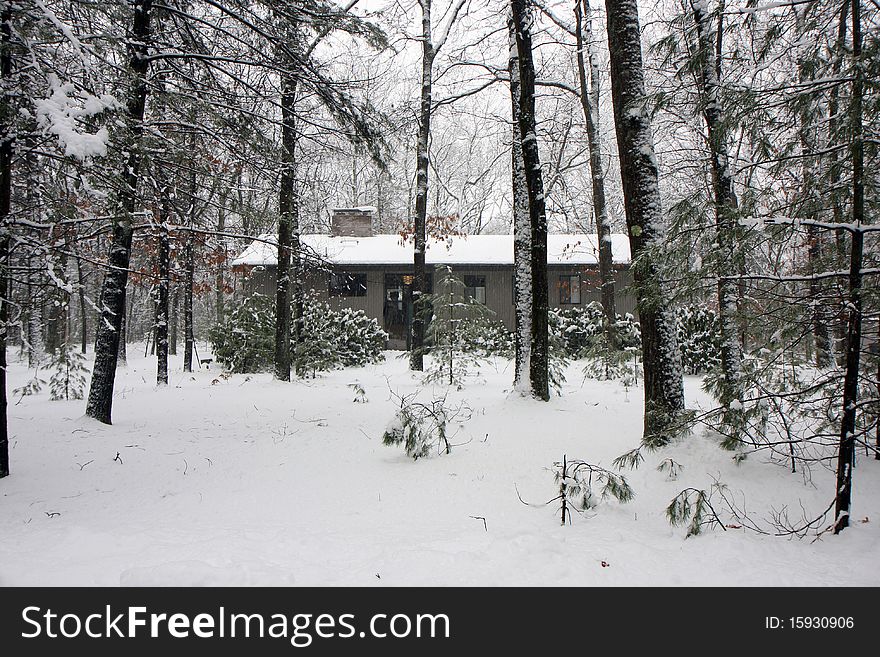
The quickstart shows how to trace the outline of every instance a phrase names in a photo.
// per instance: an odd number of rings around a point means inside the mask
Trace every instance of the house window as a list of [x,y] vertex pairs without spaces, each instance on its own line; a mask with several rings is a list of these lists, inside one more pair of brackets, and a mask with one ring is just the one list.
[[367,277],[366,273],[332,272],[330,276],[328,288],[329,296],[334,297],[361,297],[366,296],[367,286]]
[[581,302],[581,279],[579,274],[569,275],[560,276],[559,283],[560,305],[579,305]]
[[485,276],[464,275],[465,294],[467,297],[476,301],[482,304],[486,304],[486,285]]

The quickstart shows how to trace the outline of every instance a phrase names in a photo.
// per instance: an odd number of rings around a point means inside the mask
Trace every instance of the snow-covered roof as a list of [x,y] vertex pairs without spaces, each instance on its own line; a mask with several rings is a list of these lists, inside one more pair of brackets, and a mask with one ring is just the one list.
[[[396,234],[384,234],[365,237],[333,236],[322,234],[301,235],[303,245],[334,265],[412,265],[413,243]],[[436,265],[513,265],[513,235],[472,235],[450,237],[444,240],[429,239],[426,252],[426,263]],[[584,234],[548,235],[548,265],[596,265],[598,261],[597,235]],[[232,262],[233,266],[273,266],[277,264],[277,237],[273,234],[265,234],[253,242]],[[630,260],[629,240],[625,234],[612,234],[611,239],[614,264],[628,264]]]

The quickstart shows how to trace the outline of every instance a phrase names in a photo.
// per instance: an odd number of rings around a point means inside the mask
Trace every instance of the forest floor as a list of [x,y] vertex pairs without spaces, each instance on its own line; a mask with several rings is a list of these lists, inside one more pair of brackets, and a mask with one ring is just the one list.
[[[855,471],[853,525],[838,537],[825,532],[818,540],[771,537],[739,529],[707,529],[698,537],[685,538],[685,528],[669,525],[664,512],[671,499],[686,486],[708,490],[716,480],[765,527],[774,512],[787,509],[793,521],[825,510],[833,494],[833,472],[817,463],[806,476],[757,453],[738,466],[711,436],[695,434],[662,451],[650,453],[639,469],[625,474],[636,494],[628,505],[610,499],[561,527],[556,503],[539,506],[557,495],[552,466],[564,456],[610,467],[614,458],[640,444],[642,392],[615,382],[584,381],[577,363],[571,366],[562,396],[542,403],[510,395],[511,364],[504,360],[486,366],[460,391],[450,392],[450,402],[466,401],[474,414],[453,437],[453,451],[412,462],[399,447],[383,446],[381,437],[398,404],[391,393],[432,395],[395,352],[377,366],[337,371],[283,385],[267,374],[220,377],[217,367],[184,375],[176,361],[169,387],[155,387],[155,363],[134,345],[128,365],[118,371],[112,427],[84,418],[84,401],[50,401],[46,391],[9,402],[11,476],[0,482],[0,585],[579,585],[716,585],[731,586],[880,585],[880,462],[861,456]],[[708,403],[697,377],[685,381],[689,407]],[[22,385],[33,375],[21,364],[10,365],[10,390]],[[668,457],[684,466],[675,481],[655,468]],[[364,388],[367,403],[353,403],[355,381]],[[725,524],[737,524],[721,511]]]

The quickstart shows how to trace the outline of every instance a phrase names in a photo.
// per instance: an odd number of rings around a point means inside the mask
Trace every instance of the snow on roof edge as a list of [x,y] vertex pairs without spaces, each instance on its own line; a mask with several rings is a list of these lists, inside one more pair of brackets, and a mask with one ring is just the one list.
[[[412,263],[412,241],[405,241],[399,234],[383,234],[366,237],[334,236],[323,234],[301,235],[303,244],[333,264],[352,266],[405,265]],[[429,239],[426,255],[427,265],[513,265],[513,235],[473,235],[451,237],[444,240]],[[598,263],[597,235],[584,234],[548,235],[548,265],[594,265]],[[274,266],[277,262],[277,248],[273,243],[277,238],[275,234],[265,234],[256,239],[232,262],[232,266]],[[611,239],[614,264],[630,264],[629,240],[626,234],[612,234]]]

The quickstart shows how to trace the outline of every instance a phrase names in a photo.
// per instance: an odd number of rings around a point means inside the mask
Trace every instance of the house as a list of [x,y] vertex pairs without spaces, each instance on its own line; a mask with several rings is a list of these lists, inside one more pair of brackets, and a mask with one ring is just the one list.
[[[375,207],[333,209],[330,234],[312,234],[300,236],[305,251],[304,288],[314,290],[317,296],[333,305],[363,310],[368,316],[376,318],[390,336],[389,348],[406,348],[412,311],[410,290],[413,270],[413,244],[397,234],[374,234],[372,228]],[[514,328],[513,235],[474,235],[429,239],[426,254],[427,292],[432,292],[434,276],[449,267],[454,275],[461,277],[467,295],[487,306],[509,330]],[[601,300],[596,235],[548,235],[548,266],[549,302],[552,307],[569,308]],[[231,263],[245,294],[273,295],[275,291],[277,256],[276,235],[263,235],[248,247]],[[618,314],[635,313],[635,297],[631,289],[629,241],[627,235],[613,234],[612,247],[616,278],[616,301]]]

